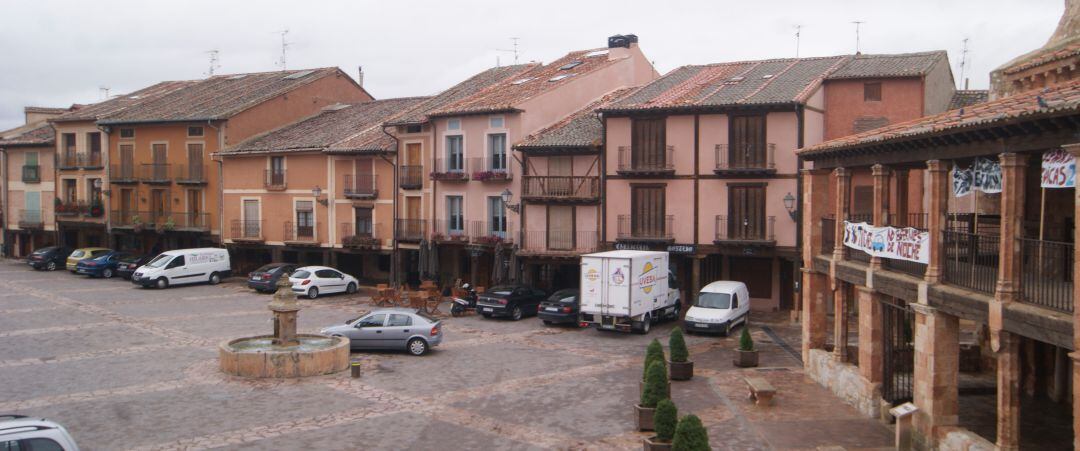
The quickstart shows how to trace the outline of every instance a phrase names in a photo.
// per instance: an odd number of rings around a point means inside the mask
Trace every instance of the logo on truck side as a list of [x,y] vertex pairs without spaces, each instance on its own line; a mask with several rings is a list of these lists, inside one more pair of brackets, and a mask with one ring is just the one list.
[[594,268],[590,268],[586,273],[586,279],[590,282],[596,282],[599,278],[600,276],[598,271]]
[[647,262],[643,268],[642,273],[639,277],[638,283],[643,291],[647,294],[651,293],[657,277],[652,272],[656,268],[651,262]]
[[622,272],[621,268],[617,268],[615,272],[611,275],[612,282],[616,285],[622,285],[625,281],[625,276]]

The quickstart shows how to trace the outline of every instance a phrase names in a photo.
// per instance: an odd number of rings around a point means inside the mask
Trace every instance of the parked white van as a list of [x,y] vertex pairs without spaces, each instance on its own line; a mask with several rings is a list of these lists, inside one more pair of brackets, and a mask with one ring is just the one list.
[[684,329],[688,332],[718,332],[725,336],[729,335],[736,324],[747,324],[750,309],[748,290],[743,282],[733,281],[715,281],[702,288],[697,298],[687,311],[684,320]]
[[207,282],[211,284],[218,284],[221,279],[230,275],[231,271],[229,255],[225,249],[217,248],[196,248],[167,251],[160,254],[145,265],[141,266],[134,272],[131,280],[133,284],[140,285],[144,287],[154,286],[158,288],[166,288],[171,285]]

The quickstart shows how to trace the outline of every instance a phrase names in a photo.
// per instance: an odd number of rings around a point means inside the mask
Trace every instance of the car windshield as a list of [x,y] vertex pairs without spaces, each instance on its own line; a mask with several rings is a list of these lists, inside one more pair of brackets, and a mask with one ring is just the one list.
[[510,286],[497,286],[487,291],[492,294],[504,296],[508,296],[512,294],[515,288],[516,287]]
[[82,257],[85,253],[84,251],[80,250],[75,250],[69,255],[72,257],[79,258],[77,257]]
[[256,269],[256,272],[271,272],[276,269],[282,266],[284,266],[280,264],[266,264]]
[[159,255],[145,265],[151,268],[157,268],[165,266],[174,256],[168,255]]
[[46,247],[37,250],[32,253],[32,254],[37,255],[39,255],[47,253],[52,251],[57,248],[53,247]]
[[557,291],[550,296],[548,300],[553,302],[572,303],[574,302],[578,293],[577,290],[567,289]]
[[291,278],[304,279],[308,278],[311,274],[309,271],[303,270],[298,270],[293,273],[290,277]]
[[728,293],[700,293],[698,299],[694,305],[697,307],[717,309],[729,309],[731,302],[731,295]]

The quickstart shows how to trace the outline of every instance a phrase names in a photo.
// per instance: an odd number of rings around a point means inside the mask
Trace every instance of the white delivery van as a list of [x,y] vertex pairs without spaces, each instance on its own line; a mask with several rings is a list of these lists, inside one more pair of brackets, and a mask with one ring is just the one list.
[[223,278],[228,277],[231,273],[230,260],[226,249],[218,248],[196,248],[167,251],[160,254],[145,265],[138,268],[133,274],[131,279],[132,283],[145,287],[154,286],[158,288],[166,288],[171,285],[207,282],[211,284],[217,284]]
[[652,323],[662,319],[673,319],[679,316],[680,295],[669,269],[667,252],[621,250],[581,255],[580,307],[583,322],[593,324],[602,329],[648,333]]
[[688,332],[718,332],[725,336],[729,335],[735,325],[747,323],[750,311],[748,289],[743,282],[735,281],[715,281],[702,288],[696,301],[689,307],[684,318],[684,329]]

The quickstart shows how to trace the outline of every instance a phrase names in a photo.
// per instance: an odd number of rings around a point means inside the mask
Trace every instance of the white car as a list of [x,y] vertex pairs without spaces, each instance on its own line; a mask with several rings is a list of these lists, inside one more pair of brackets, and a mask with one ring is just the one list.
[[229,255],[226,249],[218,248],[195,248],[167,251],[160,254],[146,264],[136,269],[131,278],[133,284],[148,287],[152,286],[162,289],[175,285],[207,282],[213,286],[231,275],[231,269]]
[[316,299],[320,294],[337,293],[346,293],[351,294],[357,292],[359,283],[356,278],[332,268],[321,266],[308,266],[298,268],[290,275],[289,280],[292,284],[293,291],[310,299]]
[[36,450],[59,451],[79,451],[78,447],[66,429],[58,423],[42,418],[36,418],[19,415],[12,415],[0,414],[0,450]]
[[715,281],[702,288],[697,299],[687,311],[684,320],[684,329],[688,332],[718,332],[725,336],[729,335],[735,324],[747,324],[750,311],[748,290],[743,282],[733,281]]

